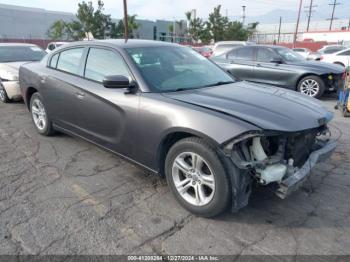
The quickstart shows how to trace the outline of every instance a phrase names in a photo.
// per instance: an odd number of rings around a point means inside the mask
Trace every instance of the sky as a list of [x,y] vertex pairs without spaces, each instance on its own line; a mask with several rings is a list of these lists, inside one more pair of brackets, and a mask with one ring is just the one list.
[[[279,10],[288,10],[291,12],[296,12],[299,4],[299,0],[128,0],[128,4],[129,14],[137,14],[139,19],[147,19],[151,20],[160,19],[185,19],[184,13],[192,9],[196,9],[198,17],[206,18],[216,5],[222,4],[222,12],[225,16],[226,12],[232,19],[242,15],[242,5],[247,6],[246,11],[247,17],[260,17],[274,11],[274,15]],[[5,4],[17,5],[31,7],[43,8],[48,10],[72,12],[76,13],[78,3],[82,0],[0,0],[0,3]],[[111,14],[113,18],[118,18],[122,17],[123,0],[104,0],[106,14]],[[317,5],[315,17],[326,17],[331,12],[331,8],[328,4],[333,0],[313,0],[315,5]],[[350,18],[350,0],[337,0],[343,4],[336,8],[341,18]],[[306,19],[306,8],[303,8],[302,18]],[[303,0],[305,6],[311,1],[309,0]],[[98,0],[92,0],[94,3]],[[282,11],[280,15],[284,15]]]

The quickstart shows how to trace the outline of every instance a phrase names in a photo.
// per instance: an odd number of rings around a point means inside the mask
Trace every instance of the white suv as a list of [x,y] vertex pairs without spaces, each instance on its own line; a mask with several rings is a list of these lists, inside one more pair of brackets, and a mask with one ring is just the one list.
[[320,59],[322,61],[340,65],[344,67],[349,67],[350,65],[350,48],[347,49],[343,50],[342,50],[332,54],[323,54]]

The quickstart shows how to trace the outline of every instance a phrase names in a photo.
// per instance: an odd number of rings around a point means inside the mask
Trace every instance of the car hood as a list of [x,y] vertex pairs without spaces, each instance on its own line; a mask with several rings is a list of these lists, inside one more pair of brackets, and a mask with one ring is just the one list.
[[28,62],[10,62],[8,63],[0,63],[0,78],[7,80],[18,80],[19,68],[22,64],[26,63]]
[[287,63],[290,65],[302,67],[312,69],[319,71],[323,71],[325,73],[340,74],[344,72],[344,69],[341,67],[340,66],[329,63],[322,62],[316,61],[309,61],[305,60],[307,61],[303,61],[296,63]]
[[240,119],[263,129],[287,132],[293,132],[316,128],[328,122],[333,118],[333,114],[320,104],[317,100],[295,92],[280,88],[264,85],[250,83],[243,81],[231,84],[213,87],[173,93],[165,93],[164,96],[173,99],[222,113]]

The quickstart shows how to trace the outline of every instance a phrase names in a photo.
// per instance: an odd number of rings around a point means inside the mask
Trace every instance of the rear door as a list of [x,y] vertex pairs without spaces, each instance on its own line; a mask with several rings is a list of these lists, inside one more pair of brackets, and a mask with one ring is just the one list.
[[242,80],[254,81],[255,77],[254,76],[254,69],[256,61],[255,60],[255,47],[251,46],[246,46],[242,47],[236,48],[227,53],[226,58],[228,63],[226,65],[226,69],[233,75],[238,78]]
[[77,106],[76,99],[80,92],[80,89],[78,84],[81,79],[83,73],[82,69],[82,65],[87,48],[83,47],[72,47],[52,56],[48,66],[48,74],[42,77],[41,82],[43,83],[42,94],[44,97],[45,106],[46,106],[53,121],[62,127],[69,130],[76,131],[77,129],[77,116],[76,118]]

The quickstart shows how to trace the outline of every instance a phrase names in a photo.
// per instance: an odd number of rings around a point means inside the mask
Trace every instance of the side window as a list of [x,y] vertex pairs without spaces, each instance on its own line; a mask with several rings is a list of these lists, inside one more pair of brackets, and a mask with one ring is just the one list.
[[110,50],[103,49],[99,48],[90,48],[86,64],[85,73],[85,77],[89,79],[101,82],[105,76],[114,75],[123,75],[127,77],[130,75],[126,65],[122,57],[118,54]]
[[350,56],[350,50],[346,51],[345,51],[338,54],[340,56]]
[[236,49],[232,50],[227,54],[227,59],[236,59],[237,57],[237,53]]
[[74,74],[78,74],[79,72],[79,67],[84,49],[85,48],[73,48],[75,49],[71,49],[64,51],[61,52],[58,61],[57,65],[57,69],[70,73]]
[[277,57],[277,53],[276,55],[275,52],[267,48],[258,48],[257,55],[257,61],[260,62],[266,62],[266,63],[270,62],[275,58]]
[[53,56],[52,57],[49,64],[49,67],[54,68],[58,67],[57,66],[58,59],[59,57],[59,53],[58,53]]
[[250,61],[254,60],[254,48],[250,47],[241,47],[243,48],[238,48],[234,51],[236,51],[236,59],[242,60],[246,60]]

